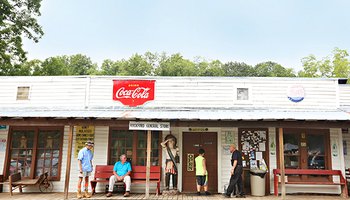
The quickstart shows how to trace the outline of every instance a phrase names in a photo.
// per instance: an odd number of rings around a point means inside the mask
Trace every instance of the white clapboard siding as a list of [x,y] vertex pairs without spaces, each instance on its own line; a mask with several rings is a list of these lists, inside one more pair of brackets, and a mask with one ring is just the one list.
[[350,107],[350,84],[346,84],[342,85],[339,85],[339,102],[341,107]]
[[[337,95],[338,87],[337,80],[331,79],[278,78],[245,78],[223,77],[120,77],[102,76],[96,77],[83,76],[79,77],[4,77],[0,78],[0,103],[1,107],[24,107],[57,108],[62,107],[75,109],[90,108],[108,108],[118,106],[123,106],[120,102],[112,100],[112,96],[113,80],[147,80],[151,79],[156,80],[155,85],[155,100],[146,103],[142,106],[146,108],[153,107],[205,107],[209,108],[216,107],[222,108],[233,107],[289,108],[294,109],[312,108],[333,109],[338,106]],[[287,89],[293,85],[300,85],[304,87],[305,93],[305,99],[298,103],[291,102],[287,97]],[[251,101],[243,104],[236,101],[236,87],[248,87],[250,91],[250,97]],[[30,86],[30,100],[20,101],[16,100],[17,86]],[[340,94],[340,102],[345,101],[348,94]],[[340,88],[340,92],[344,91]]]
[[[225,78],[219,77],[207,78],[185,77],[173,77],[169,78],[159,77],[153,77],[150,79],[155,79],[155,100],[145,103],[144,107],[239,107],[270,107],[275,108],[279,107],[296,109],[294,108],[313,108],[332,109],[336,108],[336,94],[338,85],[336,81],[323,79],[299,79],[247,78]],[[119,77],[91,77],[89,104],[92,107],[109,106],[123,106],[120,102],[112,100],[112,96],[113,80],[128,79]],[[305,98],[302,102],[296,103],[291,102],[287,97],[287,88],[292,85],[302,85],[305,90]],[[235,87],[247,87],[251,90],[252,100],[249,104],[242,104],[236,101]]]
[[269,164],[268,169],[269,167],[270,181],[270,192],[271,194],[274,193],[274,180],[273,169],[277,169],[277,143],[276,128],[274,127],[269,127],[268,129],[269,135],[269,139],[268,137],[269,143]]
[[[84,108],[86,88],[86,78],[80,77],[18,77],[8,78],[0,78],[0,90],[2,91],[0,95],[0,101],[1,107],[38,107],[43,108],[48,107],[52,108],[61,107],[67,107]],[[30,86],[30,91],[29,100],[16,100],[17,90],[18,86]]]
[[231,162],[231,154],[224,153],[224,147],[227,148],[228,148],[230,144],[226,144],[225,141],[225,132],[228,131],[232,131],[234,140],[234,144],[236,144],[238,148],[239,147],[241,146],[238,143],[238,128],[234,127],[236,128],[224,129],[221,132],[221,144],[222,146],[220,147],[221,155],[221,170],[221,177],[222,178],[218,177],[218,180],[221,180],[221,188],[218,188],[218,192],[223,194],[225,185],[227,186],[229,183],[230,178]]

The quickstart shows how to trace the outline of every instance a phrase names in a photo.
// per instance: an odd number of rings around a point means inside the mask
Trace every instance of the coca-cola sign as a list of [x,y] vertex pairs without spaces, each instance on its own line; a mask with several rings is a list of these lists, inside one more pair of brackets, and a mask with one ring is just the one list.
[[154,100],[154,86],[155,80],[113,80],[113,100],[118,101],[120,101],[122,104],[127,105],[133,107],[144,104],[145,102],[149,101]]

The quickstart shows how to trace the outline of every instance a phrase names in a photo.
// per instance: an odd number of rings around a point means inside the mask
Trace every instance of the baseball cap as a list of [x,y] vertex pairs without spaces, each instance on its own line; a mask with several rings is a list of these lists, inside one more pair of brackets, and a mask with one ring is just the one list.
[[84,144],[90,146],[94,146],[94,142],[90,140],[89,140]]

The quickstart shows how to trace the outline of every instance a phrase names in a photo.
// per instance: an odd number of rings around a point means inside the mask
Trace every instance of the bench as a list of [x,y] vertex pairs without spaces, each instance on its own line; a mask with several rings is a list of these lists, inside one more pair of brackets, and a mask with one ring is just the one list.
[[[95,170],[94,179],[90,181],[92,190],[92,194],[95,194],[95,191],[97,183],[109,183],[109,179],[113,174],[113,170],[114,166],[112,165],[96,165]],[[130,175],[131,179],[131,184],[145,184],[146,182],[146,166],[132,166],[132,171]],[[157,183],[156,194],[159,195],[160,193],[161,168],[160,166],[151,166],[150,169],[150,182],[154,182]],[[116,184],[124,185],[124,182],[116,182]]]
[[[321,185],[340,185],[341,187],[342,195],[347,198],[348,196],[347,184],[345,179],[342,174],[341,170],[326,170],[306,169],[285,169],[285,175],[307,175],[328,176],[339,176],[341,182],[337,183],[336,183],[332,181],[301,181],[288,181],[284,183],[287,184],[302,184]],[[278,174],[280,177],[281,171],[280,173],[280,169],[275,169],[273,170],[274,178],[274,192],[275,196],[278,196]]]
[[4,182],[4,184],[8,184],[9,186],[10,195],[13,196],[13,190],[19,188],[20,193],[22,193],[22,188],[27,187],[25,186],[35,185],[39,184],[39,188],[40,188],[40,184],[45,180],[43,179],[47,179],[48,174],[47,172],[40,175],[38,178],[34,179],[23,179],[22,180],[21,175],[18,171],[18,173],[15,173],[9,176],[9,180],[8,182]]
[[348,192],[349,194],[350,184],[350,169],[348,168],[346,168],[345,171],[345,178],[347,182]]

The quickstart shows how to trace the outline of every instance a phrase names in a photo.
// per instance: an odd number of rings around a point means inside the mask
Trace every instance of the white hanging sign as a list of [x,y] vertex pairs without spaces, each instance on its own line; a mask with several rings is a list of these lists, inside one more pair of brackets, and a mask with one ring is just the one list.
[[170,129],[170,122],[150,122],[134,121],[130,121],[129,124],[129,130],[152,130],[165,131],[169,131]]

